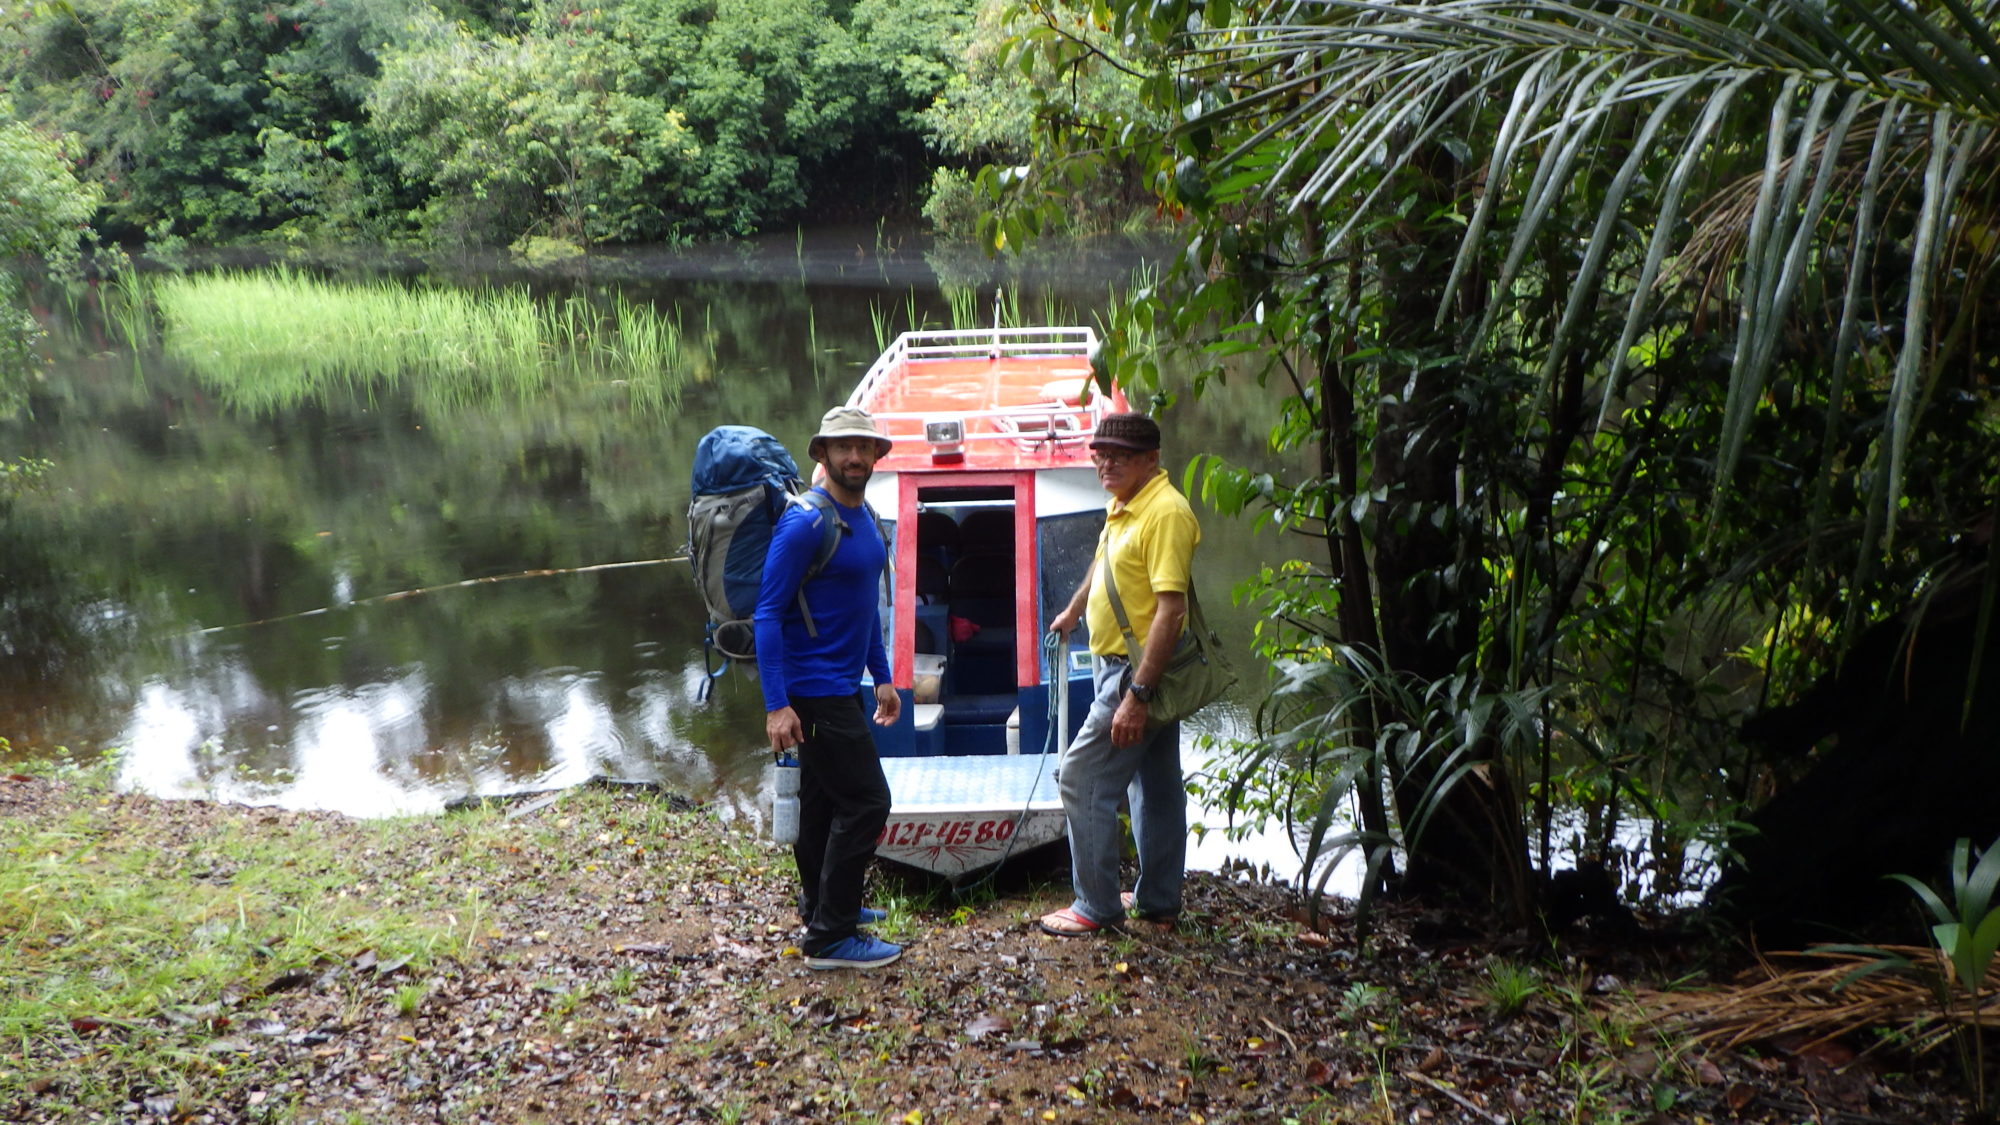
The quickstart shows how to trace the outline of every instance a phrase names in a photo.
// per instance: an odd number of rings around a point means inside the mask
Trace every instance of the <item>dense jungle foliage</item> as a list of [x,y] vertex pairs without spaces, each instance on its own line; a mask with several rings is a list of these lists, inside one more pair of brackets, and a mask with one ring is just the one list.
[[[1801,770],[1735,738],[1736,722],[1836,666],[1866,625],[1968,578],[1991,623],[2000,410],[1989,324],[1999,214],[1994,5],[1854,0],[1818,4],[1629,6],[1474,0],[1450,5],[1030,1],[1012,58],[1047,77],[1136,72],[1145,113],[1068,102],[1039,113],[1035,162],[983,173],[991,245],[1018,245],[1065,211],[1073,185],[1126,166],[1184,227],[1184,254],[1111,333],[1121,380],[1165,395],[1251,381],[1271,392],[1289,472],[1259,475],[1205,458],[1188,476],[1214,503],[1318,540],[1319,565],[1267,572],[1242,590],[1270,611],[1261,642],[1278,684],[1226,784],[1238,806],[1312,815],[1321,845],[1364,849],[1387,876],[1391,841],[1408,844],[1403,884],[1530,915],[1561,843],[1615,866],[1632,842],[1616,830],[1628,814],[1649,825],[1668,891],[1691,838],[1727,850],[1726,829]],[[1991,728],[1996,701],[1978,688],[1983,641],[1946,669],[1947,743]],[[1953,832],[1993,839],[1993,817],[1956,814],[1906,831],[1945,833],[1925,855],[1941,865]],[[1927,763],[1913,746],[1906,766],[1932,794],[1980,779]],[[1343,800],[1359,804],[1361,830],[1335,838],[1328,815]],[[1169,376],[1155,344],[1202,368],[1188,387]],[[1897,815],[1857,791],[1842,816]],[[1901,699],[1885,663],[1867,685]],[[1821,831],[1860,830],[1826,808]],[[1058,98],[1083,79],[1041,85]]]
[[908,207],[933,164],[923,115],[956,71],[973,25],[967,0],[609,0],[595,4],[346,0],[253,3],[242,0],[104,0],[87,4],[57,1],[0,14],[0,78],[26,121],[79,142],[82,177],[106,193],[96,230],[110,242],[225,244],[255,240],[413,242],[425,245],[505,245],[537,234],[580,244],[690,239],[747,233],[806,213],[872,218],[885,208]]

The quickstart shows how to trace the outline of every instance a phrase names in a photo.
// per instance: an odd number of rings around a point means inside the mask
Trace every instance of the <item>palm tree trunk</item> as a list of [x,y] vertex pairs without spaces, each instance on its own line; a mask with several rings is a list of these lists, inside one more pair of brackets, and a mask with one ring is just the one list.
[[[1376,519],[1375,560],[1383,658],[1390,669],[1420,685],[1435,685],[1476,666],[1480,572],[1475,530],[1462,522],[1458,490],[1464,417],[1454,396],[1464,372],[1456,362],[1431,366],[1419,364],[1385,375],[1373,452],[1376,482],[1387,490]],[[1439,751],[1407,756],[1392,763],[1393,790],[1408,857],[1406,890],[1481,904],[1524,919],[1531,905],[1527,858],[1516,795],[1488,737],[1480,736],[1463,759],[1449,760]],[[1455,351],[1449,329],[1436,326],[1453,258],[1450,240],[1422,227],[1404,227],[1376,250],[1384,259],[1384,345],[1392,354],[1445,355]],[[1451,204],[1462,169],[1449,153],[1437,148],[1408,171],[1418,200],[1410,214],[1441,214]],[[1400,716],[1413,726],[1450,727],[1418,716]],[[1454,309],[1461,318],[1477,319],[1478,309]],[[1473,286],[1458,290],[1468,300]]]

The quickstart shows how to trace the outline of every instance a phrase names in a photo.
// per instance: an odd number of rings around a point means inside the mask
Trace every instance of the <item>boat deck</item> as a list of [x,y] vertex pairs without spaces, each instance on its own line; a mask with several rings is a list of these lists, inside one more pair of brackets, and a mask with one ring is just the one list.
[[894,816],[1010,812],[1026,808],[1034,811],[1061,810],[1061,804],[1055,776],[1056,756],[1043,754],[975,755],[883,758],[881,763],[894,799]]

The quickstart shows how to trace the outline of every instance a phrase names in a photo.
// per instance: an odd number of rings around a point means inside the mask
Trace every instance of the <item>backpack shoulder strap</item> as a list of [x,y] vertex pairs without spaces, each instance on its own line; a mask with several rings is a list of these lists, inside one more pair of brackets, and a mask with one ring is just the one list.
[[841,535],[851,532],[831,497],[818,490],[809,488],[802,492],[787,494],[786,503],[810,509],[814,512],[814,521],[820,532],[820,539],[813,558],[803,575],[797,595],[797,601],[809,636],[817,638],[817,629],[804,595],[804,586],[822,571],[838,548]]
[[822,571],[838,548],[841,535],[852,533],[838,506],[828,495],[815,488],[792,497],[792,502],[815,510],[815,523],[820,529],[820,540],[813,559],[805,573],[805,580],[810,580]]

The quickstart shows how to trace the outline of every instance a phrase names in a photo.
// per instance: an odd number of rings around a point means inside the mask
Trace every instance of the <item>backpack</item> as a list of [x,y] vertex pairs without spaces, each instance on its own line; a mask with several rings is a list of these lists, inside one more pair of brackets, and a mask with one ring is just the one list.
[[[708,615],[704,652],[709,681],[721,675],[732,661],[755,667],[754,615],[769,544],[776,525],[788,504],[814,507],[821,515],[821,541],[804,575],[807,582],[819,573],[837,550],[841,535],[850,530],[830,497],[807,488],[791,455],[776,438],[755,427],[727,424],[713,429],[699,441],[694,455],[688,516],[688,554]],[[797,598],[809,633],[818,635],[804,598],[803,581]],[[724,657],[719,669],[708,659],[711,651]]]

